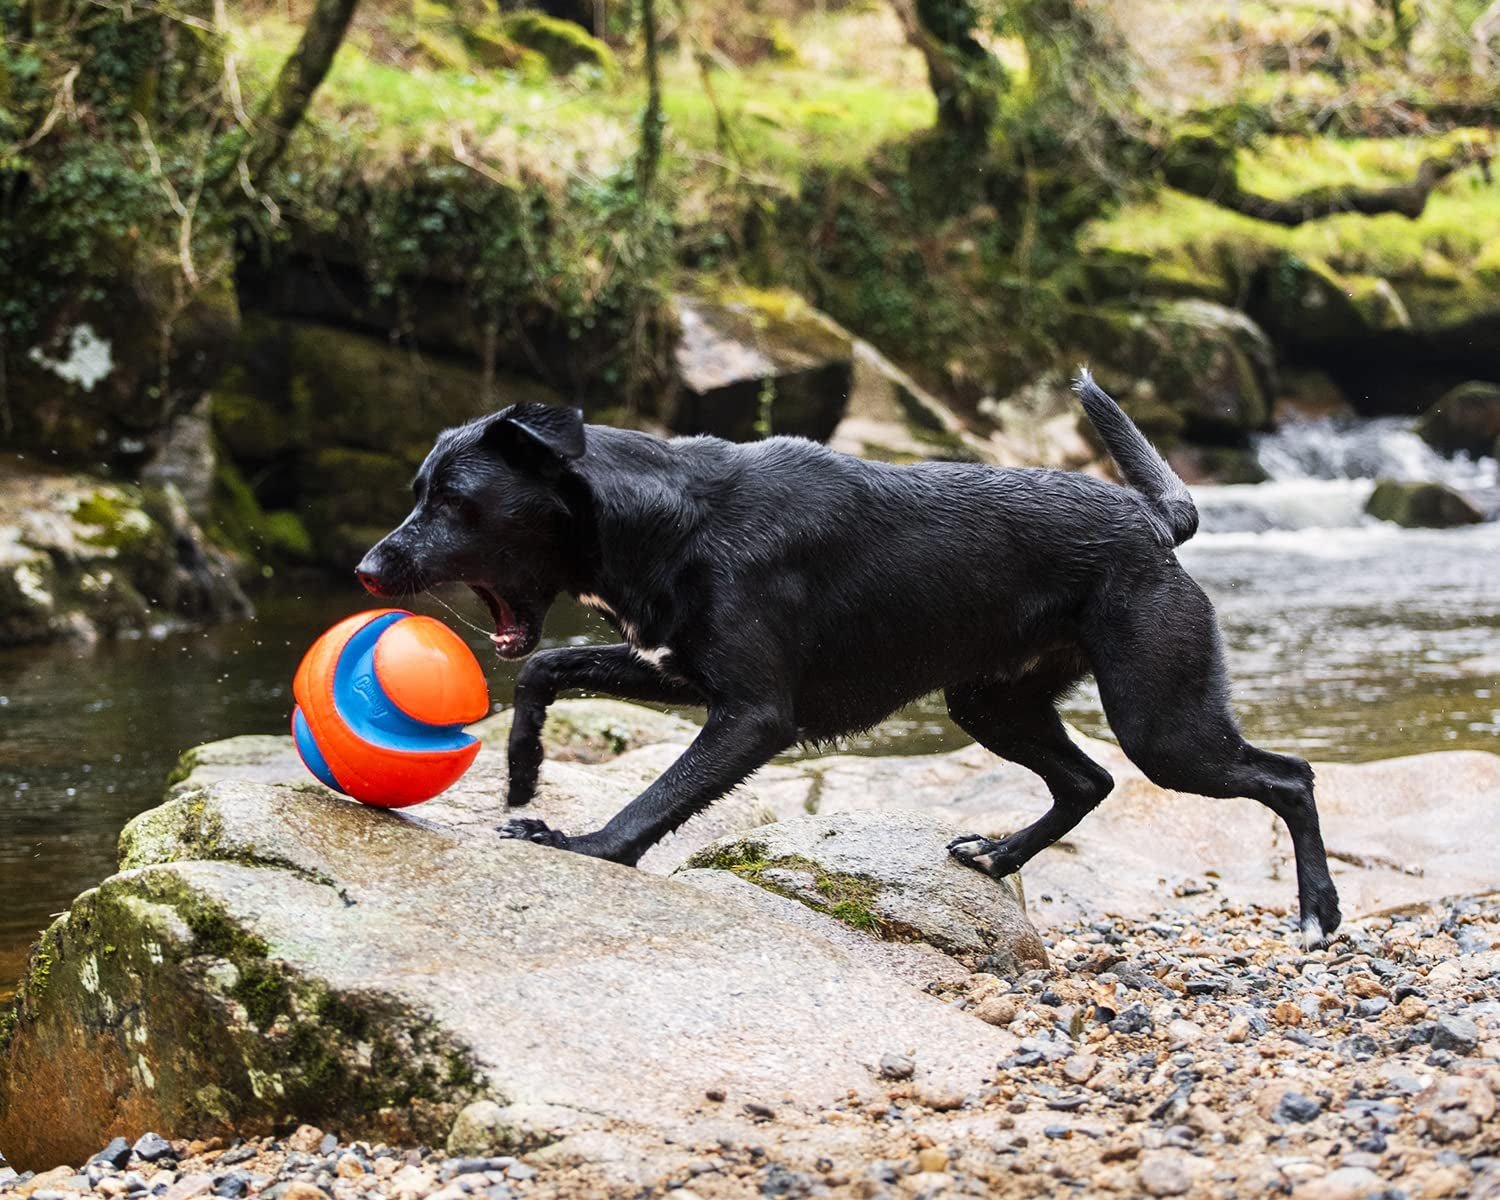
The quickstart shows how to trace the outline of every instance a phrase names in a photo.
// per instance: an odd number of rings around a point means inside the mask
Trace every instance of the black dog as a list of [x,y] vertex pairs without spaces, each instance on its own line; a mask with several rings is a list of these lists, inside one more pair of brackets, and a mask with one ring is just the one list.
[[577,410],[522,404],[442,434],[415,479],[413,513],[364,557],[357,575],[374,595],[393,596],[447,581],[465,582],[492,610],[498,654],[518,659],[535,649],[548,605],[563,591],[604,613],[623,633],[625,644],[545,650],[519,673],[509,748],[509,805],[526,805],[537,786],[545,711],[562,690],[577,689],[643,701],[708,707],[702,732],[671,768],[599,831],[567,836],[534,819],[510,821],[507,834],[627,864],[789,746],[865,730],[908,702],[942,688],[953,720],[988,749],[1039,774],[1054,800],[1039,822],[1001,839],[960,838],[949,848],[962,862],[1002,877],[1066,834],[1111,791],[1112,777],[1071,743],[1053,705],[1092,671],[1109,721],[1127,755],[1159,786],[1208,796],[1255,798],[1284,819],[1294,843],[1304,939],[1320,944],[1341,920],[1319,828],[1309,765],[1246,744],[1231,717],[1213,607],[1172,552],[1196,530],[1197,514],[1187,490],[1120,408],[1084,374],[1075,390],[1133,491],[1076,473],[947,463],[893,466],[844,457],[812,442],[778,437],[744,446],[704,437],[673,439],[585,424]]

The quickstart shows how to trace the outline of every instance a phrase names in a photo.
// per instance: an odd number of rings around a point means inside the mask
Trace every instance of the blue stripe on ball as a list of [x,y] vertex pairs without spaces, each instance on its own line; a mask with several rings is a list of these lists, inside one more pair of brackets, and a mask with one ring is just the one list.
[[361,739],[378,747],[398,751],[437,753],[465,749],[477,740],[463,732],[462,724],[436,725],[418,721],[404,713],[390,700],[380,682],[374,666],[375,647],[382,633],[394,623],[411,615],[406,613],[390,613],[371,621],[352,636],[341,653],[334,672],[333,688],[335,708],[348,727]]
[[296,706],[293,715],[293,732],[295,746],[302,760],[311,773],[323,784],[342,793],[345,792],[333,774],[313,735],[301,707]]

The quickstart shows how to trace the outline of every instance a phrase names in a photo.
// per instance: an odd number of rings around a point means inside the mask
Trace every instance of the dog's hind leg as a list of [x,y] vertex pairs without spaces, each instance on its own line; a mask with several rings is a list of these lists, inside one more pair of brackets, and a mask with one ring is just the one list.
[[1211,603],[1187,573],[1177,570],[1151,581],[1120,604],[1102,606],[1085,635],[1105,712],[1125,754],[1158,786],[1218,798],[1244,797],[1259,801],[1283,820],[1290,834],[1295,856],[1303,937],[1308,946],[1322,944],[1341,922],[1337,893],[1330,875],[1314,797],[1312,769],[1301,759],[1260,750],[1244,741],[1230,711],[1219,638]]
[[1072,743],[1052,704],[1069,679],[1050,685],[1041,681],[947,689],[945,695],[952,720],[987,749],[1038,774],[1047,785],[1053,800],[1051,808],[1035,823],[998,840],[972,835],[955,839],[948,848],[961,861],[998,878],[1018,870],[1036,854],[1069,833],[1109,792],[1114,784],[1108,773]]
[[534,794],[543,757],[541,735],[547,711],[560,692],[577,689],[638,701],[700,706],[705,700],[690,684],[663,674],[658,668],[640,659],[629,646],[617,644],[602,646],[567,647],[540,651],[532,655],[520,672],[515,686],[513,718],[508,743],[508,807],[527,805]]

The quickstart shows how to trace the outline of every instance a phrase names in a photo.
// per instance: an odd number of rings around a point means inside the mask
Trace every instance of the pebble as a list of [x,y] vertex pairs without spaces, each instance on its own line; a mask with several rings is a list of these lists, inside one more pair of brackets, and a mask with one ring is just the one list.
[[1304,1124],[1316,1119],[1323,1111],[1323,1102],[1294,1091],[1285,1091],[1277,1105],[1273,1118],[1276,1122]]
[[132,1149],[133,1157],[137,1160],[148,1163],[155,1163],[171,1156],[173,1152],[171,1144],[155,1132],[147,1132],[136,1141]]
[[1137,1181],[1143,1193],[1155,1197],[1167,1197],[1187,1194],[1192,1185],[1191,1178],[1186,1169],[1176,1156],[1160,1153],[1144,1155],[1137,1169]]
[[132,1146],[129,1140],[123,1137],[116,1137],[102,1150],[90,1160],[91,1164],[98,1163],[119,1170],[124,1168],[129,1162],[132,1152]]
[[311,1125],[301,1125],[285,1140],[288,1149],[305,1153],[311,1153],[319,1149],[324,1137],[323,1131]]
[[1435,1050],[1448,1050],[1456,1054],[1467,1056],[1476,1050],[1479,1040],[1478,1027],[1474,1022],[1463,1017],[1449,1014],[1438,1018],[1432,1032],[1431,1044]]
[[1089,1080],[1098,1070],[1099,1060],[1095,1055],[1089,1054],[1073,1054],[1063,1061],[1062,1072],[1065,1078],[1075,1084],[1082,1084]]
[[911,1056],[893,1053],[888,1053],[882,1056],[879,1065],[879,1073],[882,1078],[898,1081],[912,1079],[915,1072],[915,1061]]

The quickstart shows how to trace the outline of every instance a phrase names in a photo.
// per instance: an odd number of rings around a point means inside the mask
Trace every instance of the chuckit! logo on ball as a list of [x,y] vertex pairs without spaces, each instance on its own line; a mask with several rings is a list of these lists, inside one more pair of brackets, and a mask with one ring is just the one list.
[[367,804],[395,809],[428,800],[452,785],[472,764],[480,745],[463,727],[489,713],[489,698],[482,667],[464,642],[440,621],[401,610],[387,609],[366,611],[339,622],[319,637],[303,658],[293,681],[292,730],[297,750],[308,770],[324,784]]

